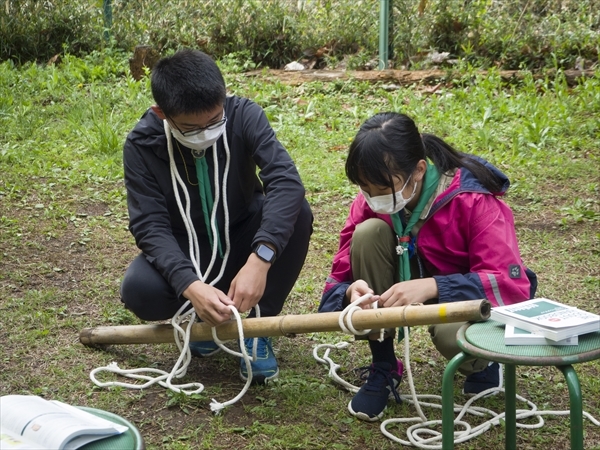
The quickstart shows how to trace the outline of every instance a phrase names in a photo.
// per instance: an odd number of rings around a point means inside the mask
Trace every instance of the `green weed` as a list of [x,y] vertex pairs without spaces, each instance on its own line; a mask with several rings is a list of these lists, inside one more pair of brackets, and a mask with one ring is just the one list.
[[[0,235],[0,335],[4,340],[0,353],[0,393],[30,393],[113,411],[136,423],[150,448],[398,448],[380,433],[378,426],[349,419],[346,408],[351,396],[328,379],[327,368],[314,361],[311,351],[316,344],[349,341],[351,348],[334,353],[344,378],[355,381],[353,369],[369,362],[368,346],[338,333],[318,333],[275,340],[281,371],[280,381],[265,388],[252,387],[241,401],[214,417],[209,409],[210,399],[226,400],[235,397],[244,384],[238,378],[239,361],[227,354],[193,361],[184,380],[204,382],[206,390],[199,396],[185,397],[154,386],[140,393],[120,388],[104,389],[93,387],[88,377],[90,370],[116,361],[124,368],[157,367],[169,371],[177,356],[173,344],[89,348],[79,344],[78,333],[85,327],[139,324],[140,320],[122,307],[118,293],[120,278],[138,251],[128,229],[120,149],[127,133],[152,102],[147,79],[135,81],[126,75],[127,55],[114,51],[78,57],[66,54],[58,65],[0,63]],[[600,295],[600,241],[598,213],[600,76],[587,78],[571,89],[559,75],[539,81],[530,76],[507,86],[495,70],[483,76],[466,66],[456,77],[458,88],[441,86],[434,95],[414,86],[389,91],[378,85],[348,81],[291,86],[242,73],[254,60],[245,52],[220,60],[230,93],[251,97],[262,106],[298,167],[315,215],[314,232],[306,265],[282,313],[287,314],[315,313],[355,188],[344,177],[344,162],[348,147],[362,121],[378,111],[399,111],[414,116],[422,131],[438,134],[459,149],[487,158],[507,174],[513,183],[505,200],[513,208],[523,259],[540,276],[539,294],[597,312]],[[555,368],[525,368],[519,371],[519,392],[545,409],[567,409],[569,395]],[[433,349],[425,326],[411,329],[412,368],[418,393],[438,393],[445,363]],[[518,430],[519,441],[531,448],[568,446],[568,427],[560,420],[548,420],[543,430]],[[599,363],[577,365],[584,395],[584,410],[599,411]],[[465,448],[503,448],[503,430],[497,427],[471,442],[463,444]],[[597,428],[585,421],[586,448],[594,448],[600,438]],[[412,405],[390,405],[388,417],[415,415]],[[501,399],[491,399],[486,405],[501,408]],[[115,2],[115,25],[119,9],[128,5]],[[305,12],[319,2],[303,2]],[[440,418],[437,411],[426,411],[427,417]]]

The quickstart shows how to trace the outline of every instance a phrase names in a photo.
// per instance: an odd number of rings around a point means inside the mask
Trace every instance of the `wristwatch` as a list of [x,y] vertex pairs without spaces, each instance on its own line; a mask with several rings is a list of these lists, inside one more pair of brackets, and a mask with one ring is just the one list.
[[262,260],[269,263],[273,263],[275,260],[275,255],[276,257],[275,251],[268,246],[264,244],[258,244],[253,250],[256,255]]

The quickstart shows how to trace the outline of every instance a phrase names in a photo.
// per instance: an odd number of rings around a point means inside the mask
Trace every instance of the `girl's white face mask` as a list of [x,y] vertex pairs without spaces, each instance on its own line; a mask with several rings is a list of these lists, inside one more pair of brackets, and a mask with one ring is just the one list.
[[225,122],[220,126],[213,129],[207,129],[197,134],[190,136],[183,136],[178,130],[171,126],[171,131],[176,140],[185,146],[193,150],[203,150],[210,147],[221,137],[225,130],[226,124]]
[[[414,198],[416,191],[417,183],[415,183],[413,191],[410,197],[407,199],[403,197],[402,192],[406,187],[410,179],[409,175],[405,184],[400,191],[396,191],[395,194],[389,194],[372,197],[362,189],[360,189],[368,205],[375,213],[392,215],[403,209]],[[393,202],[395,197],[395,203]]]

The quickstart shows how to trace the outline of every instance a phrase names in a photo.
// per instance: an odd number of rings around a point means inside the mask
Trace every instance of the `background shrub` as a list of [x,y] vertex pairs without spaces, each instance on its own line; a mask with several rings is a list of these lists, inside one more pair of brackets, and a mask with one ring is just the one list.
[[[18,62],[47,60],[64,49],[75,55],[105,48],[103,10],[103,2],[110,3],[112,13],[111,46],[129,52],[138,44],[150,45],[165,53],[184,47],[200,48],[219,58],[232,54],[243,55],[249,66],[280,68],[288,62],[312,55],[320,48],[330,68],[345,59],[349,68],[360,68],[378,55],[379,2],[375,0],[215,0],[208,1],[184,0],[175,2],[164,0],[11,0],[0,11],[0,60],[11,59]],[[512,1],[468,0],[392,0],[391,37],[392,63],[394,67],[418,68],[427,62],[426,56],[430,51],[448,52],[450,58],[465,59],[477,66],[494,66],[505,69],[552,67],[569,68],[597,63],[600,44],[600,0],[516,0]]]
[[102,11],[93,2],[62,0],[11,0],[4,3],[0,9],[0,60],[10,59],[20,63],[35,60],[47,61],[56,54],[63,52],[65,48],[75,54],[86,53],[101,46],[102,22]]

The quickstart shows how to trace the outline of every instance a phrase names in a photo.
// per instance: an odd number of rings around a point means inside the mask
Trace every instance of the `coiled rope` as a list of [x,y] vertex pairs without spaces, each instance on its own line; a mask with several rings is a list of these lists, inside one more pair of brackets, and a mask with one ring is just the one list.
[[[441,395],[417,395],[415,390],[410,362],[409,334],[408,327],[404,327],[404,360],[410,395],[400,395],[402,400],[415,406],[417,413],[417,417],[405,418],[393,418],[383,421],[380,426],[381,432],[390,439],[405,446],[412,446],[424,449],[441,449],[442,433],[432,428],[441,425],[442,420],[428,420],[422,411],[422,407],[427,407],[441,409]],[[505,416],[505,412],[497,413],[489,409],[471,405],[478,399],[504,391],[501,380],[499,387],[492,388],[475,395],[462,406],[455,404],[454,411],[459,413],[453,423],[464,429],[454,432],[455,444],[462,443],[482,434],[492,427],[501,423]],[[341,367],[330,358],[331,350],[347,349],[350,345],[347,341],[336,344],[321,344],[314,347],[313,356],[317,361],[329,367],[328,376],[352,393],[358,392],[359,387],[353,385],[340,377],[337,372]],[[532,409],[517,409],[516,414],[517,421],[534,417],[538,419],[536,424],[528,424],[517,422],[517,427],[529,429],[541,428],[544,424],[543,415],[558,416],[570,415],[570,411],[540,411],[534,403],[521,396],[517,395],[517,399],[527,404]],[[373,295],[367,294],[345,308],[340,317],[347,322],[341,328],[347,333],[358,335],[366,334],[371,332],[362,331],[358,333],[351,332],[354,328],[351,323],[352,314],[346,311],[356,310],[357,305],[368,300]],[[389,425],[418,422],[406,429],[407,440],[401,439],[388,430]],[[485,422],[477,426],[473,427],[462,418],[467,414],[479,417],[492,417]],[[600,422],[584,410],[583,415],[595,425],[600,427]],[[325,349],[323,356],[318,356],[321,349]],[[437,400],[439,403],[432,402]]]

